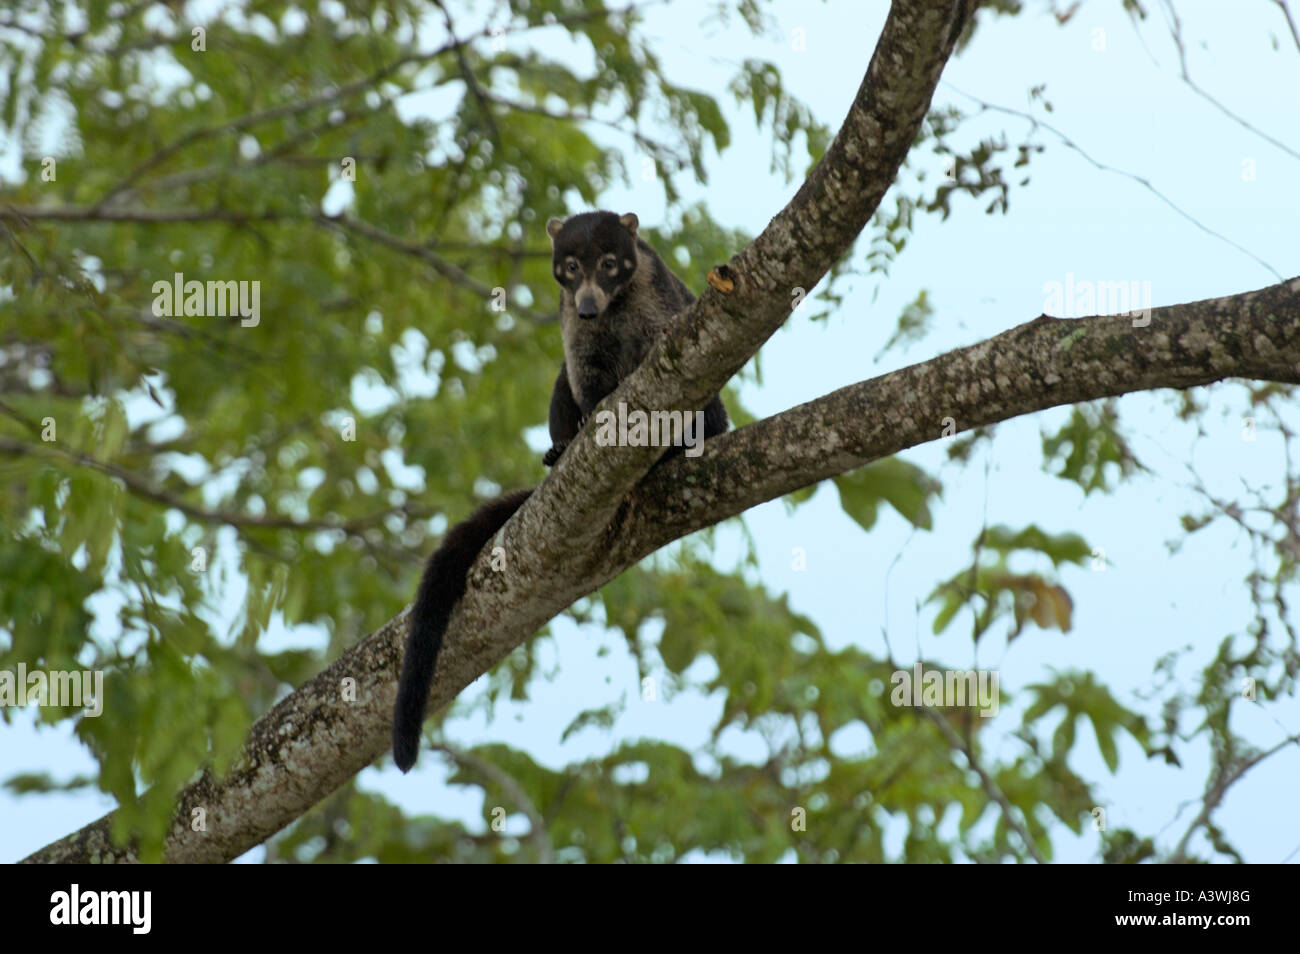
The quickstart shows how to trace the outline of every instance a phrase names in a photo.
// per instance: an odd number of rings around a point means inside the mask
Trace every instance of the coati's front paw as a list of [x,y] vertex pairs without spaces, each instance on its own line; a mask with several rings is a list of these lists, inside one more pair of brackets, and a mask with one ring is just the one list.
[[547,467],[552,467],[559,459],[570,442],[566,442],[554,444],[543,456],[543,464]]
[[[551,467],[557,462],[569,445],[571,441],[565,441],[555,442],[551,448],[547,451],[543,457],[543,462],[544,466]],[[588,419],[589,415],[584,415],[580,417],[577,427],[577,432],[581,432]]]

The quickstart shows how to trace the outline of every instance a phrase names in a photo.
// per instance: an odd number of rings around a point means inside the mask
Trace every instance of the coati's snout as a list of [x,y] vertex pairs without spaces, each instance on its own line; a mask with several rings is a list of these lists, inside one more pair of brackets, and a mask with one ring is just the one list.
[[580,318],[590,320],[599,317],[605,310],[608,304],[608,296],[598,287],[588,282],[584,282],[579,288],[575,298],[577,313]]
[[593,320],[601,317],[626,289],[637,268],[637,230],[639,223],[635,214],[630,213],[620,216],[607,212],[577,214],[567,220],[551,219],[546,225],[553,242],[553,273],[580,319]]

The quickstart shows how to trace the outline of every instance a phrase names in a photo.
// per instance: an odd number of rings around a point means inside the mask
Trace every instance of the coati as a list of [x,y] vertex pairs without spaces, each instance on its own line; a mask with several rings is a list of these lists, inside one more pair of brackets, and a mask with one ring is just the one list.
[[[551,396],[548,423],[552,446],[542,458],[546,467],[555,464],[597,405],[639,366],[670,319],[695,301],[694,296],[648,243],[638,236],[638,216],[597,211],[549,221],[546,227],[553,244],[553,273],[561,288],[560,323],[565,356]],[[404,773],[418,757],[420,733],[439,653],[451,611],[466,590],[467,574],[479,552],[533,492],[523,489],[490,501],[449,531],[426,565],[412,610],[393,719],[393,760]],[[719,395],[715,395],[704,408],[704,438],[725,432],[730,423]],[[665,456],[683,451],[679,445],[668,449]]]

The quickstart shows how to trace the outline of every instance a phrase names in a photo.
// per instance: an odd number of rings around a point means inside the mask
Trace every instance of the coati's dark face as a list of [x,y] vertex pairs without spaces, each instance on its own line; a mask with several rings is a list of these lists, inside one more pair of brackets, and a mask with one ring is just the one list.
[[579,318],[590,320],[600,318],[626,290],[631,281],[637,266],[636,248],[638,220],[635,214],[629,213],[621,216],[608,212],[592,212],[575,215],[567,220],[551,219],[546,225],[553,242],[553,273],[559,283],[572,294]]

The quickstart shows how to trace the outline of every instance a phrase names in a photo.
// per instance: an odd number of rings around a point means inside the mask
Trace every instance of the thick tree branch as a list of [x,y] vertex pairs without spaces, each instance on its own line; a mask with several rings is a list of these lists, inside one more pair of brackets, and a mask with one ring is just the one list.
[[960,432],[1053,407],[1162,387],[1185,388],[1234,377],[1300,384],[1300,281],[1299,277],[1254,292],[1154,309],[1148,326],[1135,328],[1129,316],[1058,319],[1042,316],[980,343],[835,392],[709,442],[709,450],[691,468],[675,462],[651,473],[596,546],[602,560],[590,566],[599,575],[606,561],[632,563],[669,542],[766,501],[941,436],[948,417]]
[[[789,203],[747,248],[709,273],[709,289],[675,321],[637,371],[602,403],[608,409],[624,401],[630,410],[701,408],[782,324],[791,313],[796,295],[810,290],[849,249],[891,185],[927,111],[943,67],[974,6],[965,0],[894,0],[860,88],[835,139]],[[506,529],[507,546],[514,541],[513,532],[540,510],[554,533],[539,549],[519,553],[527,575],[547,577],[547,568],[598,558],[593,548],[625,495],[658,459],[656,447],[599,447],[588,427],[570,445],[547,480]]]

